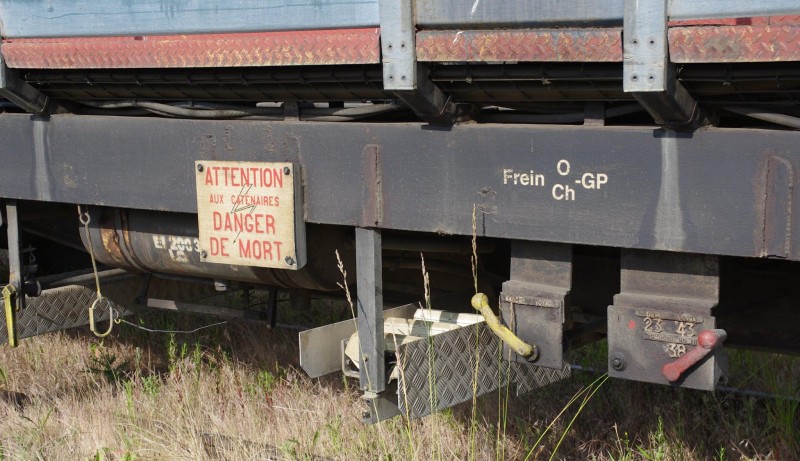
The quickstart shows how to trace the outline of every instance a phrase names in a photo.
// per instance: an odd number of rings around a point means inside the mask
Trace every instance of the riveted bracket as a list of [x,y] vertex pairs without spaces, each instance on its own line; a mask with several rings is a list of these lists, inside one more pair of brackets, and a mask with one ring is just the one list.
[[659,124],[678,129],[692,128],[702,119],[696,101],[676,78],[674,69],[669,60],[667,28],[668,12],[668,0],[626,0],[624,5],[623,62],[623,85],[624,91],[633,95]]
[[26,111],[37,114],[47,114],[49,107],[49,97],[32,86],[22,80],[17,73],[6,66],[5,62],[0,53],[0,97],[7,99],[21,108]]
[[536,346],[538,352],[535,358],[528,358],[512,355],[514,361],[533,364],[547,368],[562,369],[564,362],[564,335],[565,323],[569,323],[570,305],[570,294],[572,287],[572,265],[573,247],[568,244],[540,242],[512,241],[510,280],[503,284],[501,296],[501,311],[504,321],[515,334],[524,341]]
[[413,0],[380,0],[379,8],[384,89],[392,92],[405,103],[419,116],[431,124],[445,125],[454,123],[455,105],[427,76],[427,65],[417,62],[415,47],[416,28],[414,23]]
[[[719,301],[719,258],[715,256],[635,250],[621,250],[621,288],[608,310],[609,376],[614,377],[712,391],[726,374],[727,364],[724,351],[719,347],[712,351],[706,340],[706,331],[717,329],[716,318],[711,314]],[[693,357],[698,352],[691,352],[697,344],[709,346],[702,356]],[[676,367],[681,373],[669,372]],[[666,365],[668,373],[662,370]],[[680,361],[686,355],[690,356]]]

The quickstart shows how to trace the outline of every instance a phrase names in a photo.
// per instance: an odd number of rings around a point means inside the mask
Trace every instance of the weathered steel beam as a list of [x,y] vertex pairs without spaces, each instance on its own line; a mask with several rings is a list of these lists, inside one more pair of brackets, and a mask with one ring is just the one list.
[[40,114],[47,112],[49,103],[49,97],[38,90],[21,79],[15,71],[8,68],[1,54],[0,55],[0,97],[7,99],[24,110],[31,113]]
[[386,388],[384,349],[384,334],[381,235],[379,230],[372,229],[356,228],[357,287],[357,323],[361,363],[359,368],[360,376],[360,387],[363,391],[373,394],[382,393]]
[[[428,129],[419,124],[277,122],[54,115],[47,120],[33,120],[22,114],[1,114],[0,127],[0,197],[68,203],[196,213],[195,160],[292,161],[303,167],[305,222],[362,227],[372,222],[370,227],[450,234],[470,235],[472,204],[478,205],[480,236],[755,257],[773,257],[800,260],[800,210],[794,172],[800,171],[799,132],[774,130],[709,128],[688,134],[671,133],[649,127],[516,126],[464,124],[445,130]],[[380,146],[380,196],[376,200],[376,156],[363,154]]]

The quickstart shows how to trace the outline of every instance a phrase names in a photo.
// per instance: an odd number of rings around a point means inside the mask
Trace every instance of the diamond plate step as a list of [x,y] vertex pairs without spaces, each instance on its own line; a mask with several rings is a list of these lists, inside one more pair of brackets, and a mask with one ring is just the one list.
[[[50,332],[88,325],[88,310],[96,296],[94,281],[84,283],[67,285],[43,290],[39,298],[26,297],[26,307],[17,313],[16,327],[19,340]],[[146,276],[141,274],[124,273],[107,277],[103,277],[101,272],[101,287],[103,295],[110,301],[120,316],[128,316],[138,311],[135,299],[142,294],[147,282]],[[147,295],[160,298],[182,300],[212,294],[214,288],[193,284],[153,278],[149,283]],[[4,316],[0,316],[0,344],[7,344],[8,336]],[[108,320],[108,310],[106,306],[96,311],[96,322],[104,322]]]
[[[18,312],[16,322],[17,334],[19,339],[27,338],[50,332],[79,326],[88,325],[88,310],[97,295],[93,289],[83,285],[70,285],[43,290],[39,297],[26,297],[26,307]],[[143,286],[142,278],[138,276],[126,275],[112,280],[104,280],[101,285],[105,296],[109,299],[116,310],[122,315],[127,316],[134,311],[125,305],[134,306],[133,301]],[[5,316],[0,321],[0,343],[7,343],[8,338],[7,329],[5,325]],[[96,317],[97,321],[108,321],[108,309],[97,310]]]
[[500,388],[508,384],[514,384],[519,395],[569,377],[572,371],[567,363],[559,370],[501,360],[502,342],[482,322],[398,346],[397,359],[400,368],[398,388],[398,406],[401,412],[411,418],[419,418],[473,399],[473,394],[482,395]]

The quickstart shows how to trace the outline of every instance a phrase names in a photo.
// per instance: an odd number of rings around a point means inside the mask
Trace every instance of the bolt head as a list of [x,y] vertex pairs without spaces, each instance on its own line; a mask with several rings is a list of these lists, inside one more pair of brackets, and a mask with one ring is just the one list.
[[202,164],[197,164],[197,168],[196,166],[198,172],[203,172],[204,170],[204,165]]
[[289,175],[291,174],[291,170],[288,166],[283,168],[283,171],[285,175]]
[[625,362],[623,358],[619,356],[614,356],[612,359],[611,364],[612,368],[619,371],[623,370],[625,367]]
[[292,257],[288,256],[285,259],[286,264],[293,266],[295,263],[294,259]]
[[204,249],[200,254],[201,258],[207,258],[208,255],[206,251]]

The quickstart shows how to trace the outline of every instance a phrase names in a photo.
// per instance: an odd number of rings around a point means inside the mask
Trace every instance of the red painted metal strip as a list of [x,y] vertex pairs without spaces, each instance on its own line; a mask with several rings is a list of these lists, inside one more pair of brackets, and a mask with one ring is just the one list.
[[753,17],[737,18],[715,19],[686,20],[678,21],[669,21],[668,25],[671,27],[688,26],[716,26],[725,25],[729,26],[742,25],[753,25],[757,26],[790,24],[800,24],[800,15],[787,15],[783,16],[771,16]]
[[506,61],[579,62],[622,62],[621,28],[605,28],[603,29],[531,29],[521,30],[423,31],[417,33],[416,42],[417,60],[429,62],[491,62]]
[[7,65],[13,68],[61,69],[156,68],[229,67],[358,64],[380,63],[379,29],[375,28],[350,29],[169,36],[27,39],[12,39],[4,41],[0,49]]
[[669,29],[669,49],[671,61],[678,63],[710,63],[800,61],[800,24],[793,25],[690,27],[677,27]]

